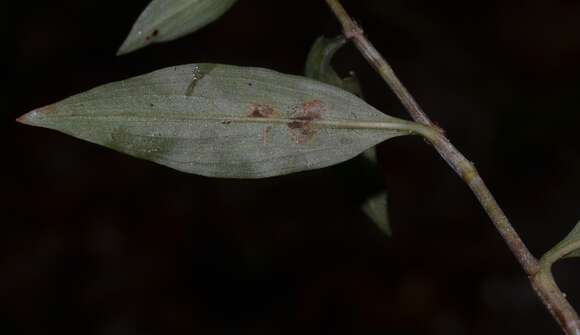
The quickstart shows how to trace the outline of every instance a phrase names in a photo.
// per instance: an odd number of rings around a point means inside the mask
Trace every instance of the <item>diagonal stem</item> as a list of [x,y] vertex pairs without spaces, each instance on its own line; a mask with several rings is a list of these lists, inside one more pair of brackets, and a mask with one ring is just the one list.
[[[552,278],[547,278],[540,274],[540,267],[537,260],[530,252],[511,224],[480,176],[473,164],[458,151],[442,132],[428,138],[437,151],[450,166],[467,184],[475,195],[502,237],[528,276],[537,294],[555,319],[566,333],[570,335],[580,335],[580,320],[577,313],[567,300]],[[350,16],[338,0],[325,0],[342,25],[344,35],[353,42],[362,54],[387,83],[416,122],[429,126],[435,126],[398,78],[388,63],[365,36],[362,29]]]

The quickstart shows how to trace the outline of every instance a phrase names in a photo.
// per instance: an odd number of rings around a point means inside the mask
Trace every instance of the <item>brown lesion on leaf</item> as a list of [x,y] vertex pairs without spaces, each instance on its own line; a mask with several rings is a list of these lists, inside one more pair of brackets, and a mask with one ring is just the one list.
[[155,30],[150,33],[150,34],[146,36],[146,41],[150,41],[159,35],[159,31],[160,30],[156,29]]
[[273,118],[278,116],[278,114],[275,109],[271,106],[262,104],[252,104],[250,108],[250,110],[248,114],[248,117],[257,118]]
[[[251,118],[276,118],[280,116],[276,109],[272,106],[264,104],[252,104],[248,113],[247,112],[247,116]],[[263,144],[268,144],[272,142],[273,135],[272,132],[272,125],[268,126],[262,131],[261,138]]]
[[299,144],[303,144],[308,142],[315,136],[317,132],[311,122],[322,119],[322,115],[325,109],[323,102],[319,100],[311,100],[298,105],[294,106],[290,112],[290,118],[292,121],[287,123],[288,128],[291,130],[291,134],[295,142]]

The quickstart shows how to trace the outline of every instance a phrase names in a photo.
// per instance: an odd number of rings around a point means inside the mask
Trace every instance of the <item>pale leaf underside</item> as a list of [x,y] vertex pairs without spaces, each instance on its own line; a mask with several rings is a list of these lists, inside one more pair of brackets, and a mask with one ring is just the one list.
[[352,94],[329,85],[302,77],[282,74],[271,70],[211,64],[192,64],[163,69],[144,75],[104,85],[26,114],[18,120],[31,125],[49,128],[141,158],[153,161],[181,171],[214,177],[249,178],[267,177],[329,166],[351,158],[386,139],[416,131],[416,124],[385,115]]

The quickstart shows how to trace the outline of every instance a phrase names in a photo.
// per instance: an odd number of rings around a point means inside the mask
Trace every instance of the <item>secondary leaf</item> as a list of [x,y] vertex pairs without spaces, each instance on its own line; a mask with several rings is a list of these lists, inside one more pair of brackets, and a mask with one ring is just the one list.
[[314,79],[336,86],[359,96],[361,96],[362,92],[360,84],[353,72],[351,72],[351,77],[341,78],[332,67],[331,63],[334,56],[338,50],[346,44],[347,40],[342,35],[335,38],[326,38],[322,36],[317,39],[311,48],[307,58],[305,69],[305,75],[310,78]]
[[365,213],[382,232],[388,236],[392,236],[392,232],[388,218],[387,195],[386,191],[383,191],[371,197],[363,204],[363,210]]
[[396,136],[417,132],[428,134],[432,130],[418,124],[385,115],[352,94],[321,82],[264,69],[211,64],[193,64],[163,69],[127,80],[111,83],[33,111],[21,117],[19,121],[27,124],[49,128],[138,157],[156,162],[181,171],[214,177],[260,178],[325,167],[351,158],[380,142]]
[[153,43],[170,41],[196,31],[214,21],[227,11],[238,0],[153,0],[145,9],[139,17],[132,28],[128,36],[118,51],[118,55],[125,54]]
[[[310,78],[341,88],[362,97],[362,92],[360,84],[353,71],[350,75],[352,76],[342,79],[332,67],[332,60],[337,51],[345,45],[347,41],[342,34],[335,38],[326,38],[323,36],[319,37],[312,46],[307,58],[305,69],[305,75]],[[374,194],[368,197],[363,204],[362,209],[369,218],[384,233],[388,236],[392,235],[390,224],[388,219],[387,202],[387,193],[384,189],[378,194]],[[377,171],[378,163],[376,148],[372,147],[363,152],[363,157],[373,164],[373,171]]]
[[580,221],[569,234],[559,243],[548,252],[544,257],[548,258],[551,264],[561,258],[580,257]]

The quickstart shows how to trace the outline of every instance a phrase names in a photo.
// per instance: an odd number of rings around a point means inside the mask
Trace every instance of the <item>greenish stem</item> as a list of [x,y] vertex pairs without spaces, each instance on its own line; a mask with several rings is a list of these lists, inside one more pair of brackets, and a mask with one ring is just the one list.
[[[575,310],[569,303],[554,281],[550,271],[543,271],[537,260],[530,252],[511,224],[472,163],[452,145],[443,132],[426,136],[438,152],[452,168],[468,185],[475,195],[504,240],[529,277],[534,288],[542,301],[567,334],[572,335],[580,335],[580,320]],[[433,126],[433,123],[398,78],[392,68],[366,37],[358,24],[352,19],[338,0],[325,0],[342,25],[344,35],[352,41],[367,60],[388,84],[415,121],[427,126]]]

